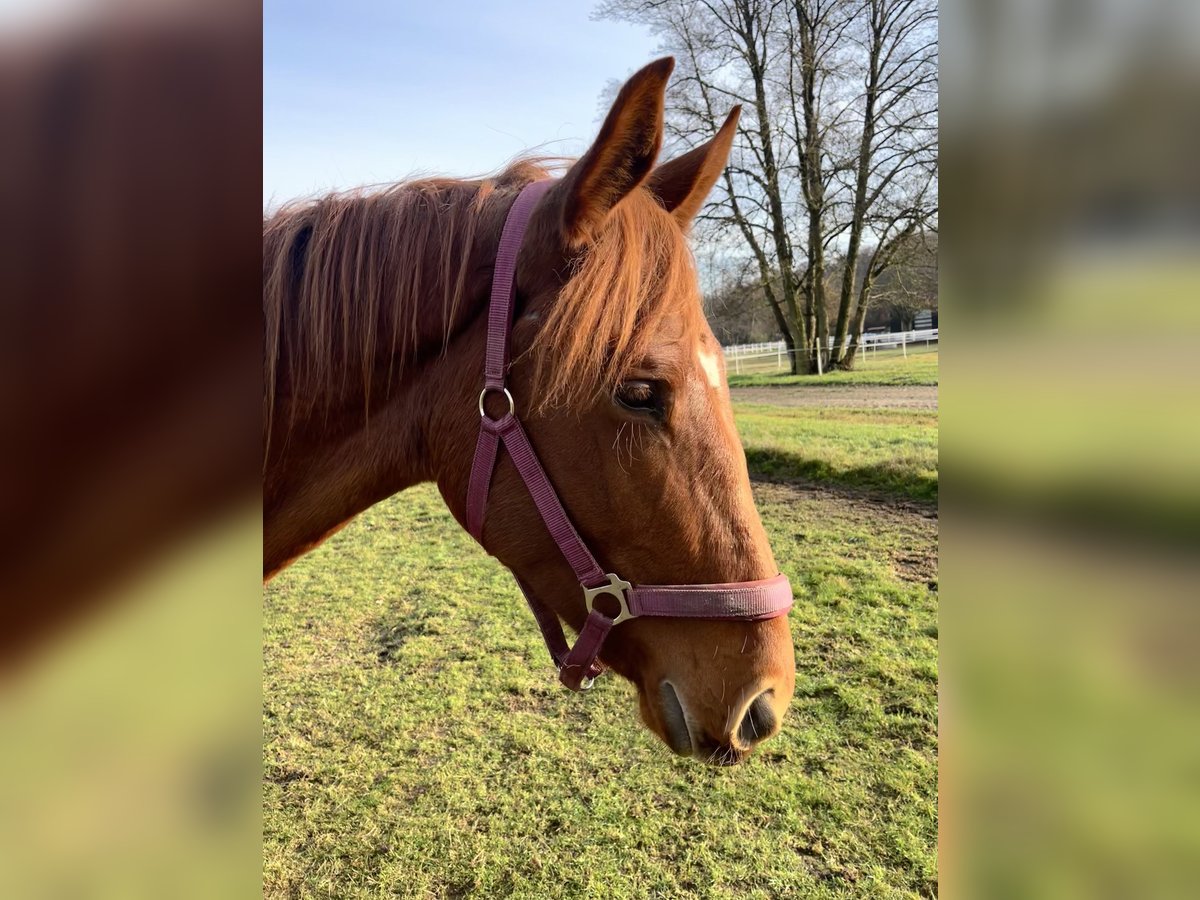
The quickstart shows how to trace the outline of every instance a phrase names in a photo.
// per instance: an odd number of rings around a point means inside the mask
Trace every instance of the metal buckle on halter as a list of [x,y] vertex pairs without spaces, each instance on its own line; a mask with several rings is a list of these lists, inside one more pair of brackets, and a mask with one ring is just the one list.
[[[592,689],[595,683],[595,678],[585,677],[581,679],[579,690],[584,691]],[[555,671],[561,676],[562,667],[558,666]]]
[[632,585],[612,573],[606,573],[609,584],[591,588],[582,585],[586,609],[589,614],[593,611],[594,601],[599,594],[607,594],[616,599],[620,608],[619,614],[612,621],[613,626],[636,616],[630,612],[626,592],[632,589]]
[[484,405],[487,395],[492,392],[502,392],[508,403],[508,416],[515,416],[515,402],[509,390],[505,387],[484,387],[479,396],[478,407],[481,418],[487,419],[494,422],[501,421],[498,419],[492,420],[486,413]]

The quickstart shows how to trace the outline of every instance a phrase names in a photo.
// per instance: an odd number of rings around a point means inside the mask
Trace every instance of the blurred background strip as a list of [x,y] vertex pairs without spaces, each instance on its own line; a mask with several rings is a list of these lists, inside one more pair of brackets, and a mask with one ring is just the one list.
[[7,896],[232,896],[256,892],[259,878],[260,534],[258,483],[261,330],[259,308],[261,113],[261,26],[257,6],[231,3],[17,3],[0,10],[0,772],[0,892]]
[[947,897],[1191,897],[1200,873],[1200,786],[1194,766],[1200,750],[1197,586],[1200,533],[1200,154],[1200,5],[1182,0],[1004,3],[949,0],[942,4],[944,212],[940,325],[954,336],[943,360],[944,551],[941,816],[943,884]]

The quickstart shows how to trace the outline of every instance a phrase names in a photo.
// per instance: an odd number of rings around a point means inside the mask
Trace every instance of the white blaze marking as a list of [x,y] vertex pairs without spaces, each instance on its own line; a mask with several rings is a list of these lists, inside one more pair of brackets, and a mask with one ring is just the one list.
[[700,348],[697,354],[701,365],[705,372],[708,380],[711,386],[718,391],[722,388],[723,382],[717,354]]

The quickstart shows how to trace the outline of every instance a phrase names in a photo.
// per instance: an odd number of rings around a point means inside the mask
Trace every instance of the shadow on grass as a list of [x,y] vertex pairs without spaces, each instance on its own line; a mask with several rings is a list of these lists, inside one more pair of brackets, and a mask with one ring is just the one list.
[[415,637],[442,633],[431,615],[423,607],[414,605],[402,610],[394,610],[388,615],[376,621],[374,627],[375,634],[376,654],[379,661],[385,664],[395,662],[408,641]]
[[933,504],[938,503],[938,477],[887,464],[866,465],[847,468],[834,467],[827,462],[776,449],[745,447],[745,454],[751,475],[771,479],[792,479],[822,484],[863,489],[882,493],[909,500]]
[[1172,493],[1096,478],[1081,477],[1049,485],[1036,482],[1025,482],[1006,473],[972,468],[969,464],[952,467],[953,501],[957,508],[1021,526],[1046,528],[1059,533],[1115,541],[1123,553],[1135,548],[1177,552],[1182,551],[1190,558],[1194,553],[1196,538],[1200,533],[1200,505],[1195,494],[1182,489]]

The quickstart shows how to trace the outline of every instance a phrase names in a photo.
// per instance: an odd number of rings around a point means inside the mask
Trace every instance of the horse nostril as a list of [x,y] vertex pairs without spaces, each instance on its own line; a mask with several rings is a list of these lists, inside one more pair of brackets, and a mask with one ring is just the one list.
[[747,710],[738,728],[738,737],[744,744],[751,746],[770,736],[775,730],[777,723],[776,717],[770,703],[770,697],[774,694],[770,689],[757,696]]
[[682,704],[671,682],[663,681],[660,685],[660,698],[668,745],[677,755],[689,755],[694,751],[693,743]]

